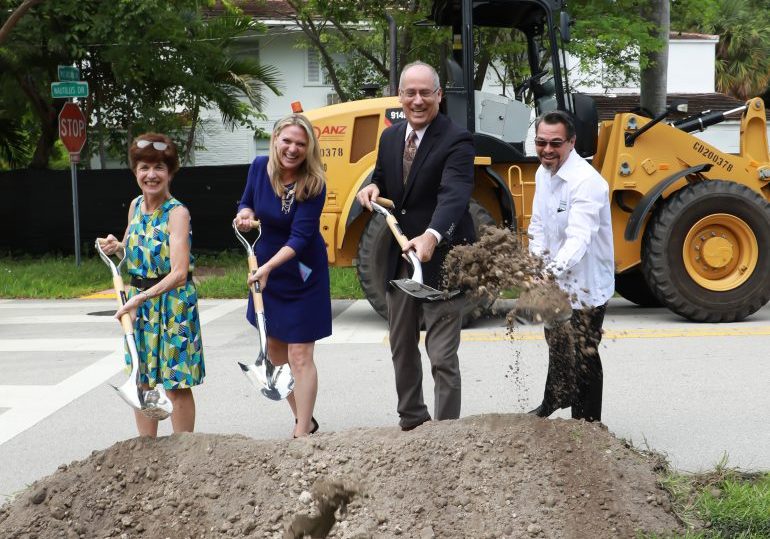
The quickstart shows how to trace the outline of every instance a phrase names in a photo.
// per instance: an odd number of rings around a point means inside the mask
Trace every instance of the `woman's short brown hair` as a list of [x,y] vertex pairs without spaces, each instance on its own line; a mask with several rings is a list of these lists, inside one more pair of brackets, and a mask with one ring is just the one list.
[[[177,148],[171,138],[163,134],[149,132],[136,137],[132,143],[129,152],[129,163],[132,171],[135,171],[138,162],[154,163],[163,162],[167,167],[171,175],[175,174],[178,170],[180,166]],[[156,149],[153,143],[158,143],[165,144],[166,147],[162,150]]]

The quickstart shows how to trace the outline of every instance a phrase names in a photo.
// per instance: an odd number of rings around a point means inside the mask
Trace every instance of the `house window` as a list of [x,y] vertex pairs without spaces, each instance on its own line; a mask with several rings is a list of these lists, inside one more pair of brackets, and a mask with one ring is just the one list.
[[306,50],[307,67],[306,72],[306,84],[312,86],[330,86],[331,84],[328,74],[322,64],[320,55],[316,49],[311,47]]

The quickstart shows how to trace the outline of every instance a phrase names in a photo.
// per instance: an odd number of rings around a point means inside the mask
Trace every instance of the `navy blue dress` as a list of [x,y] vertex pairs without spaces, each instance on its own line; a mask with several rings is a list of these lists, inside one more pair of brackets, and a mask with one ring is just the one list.
[[[268,157],[259,156],[253,162],[249,170],[246,187],[238,208],[251,208],[261,223],[262,234],[255,247],[255,254],[259,264],[266,263],[284,245],[292,248],[297,253],[295,257],[270,272],[266,288],[262,292],[265,310],[266,328],[268,336],[290,343],[309,343],[331,335],[331,309],[328,261],[325,244],[320,233],[320,217],[325,200],[326,188],[317,196],[301,202],[295,201],[287,215],[282,212],[280,199],[273,191],[267,171]],[[250,294],[247,317],[250,322],[255,325],[254,305]]]

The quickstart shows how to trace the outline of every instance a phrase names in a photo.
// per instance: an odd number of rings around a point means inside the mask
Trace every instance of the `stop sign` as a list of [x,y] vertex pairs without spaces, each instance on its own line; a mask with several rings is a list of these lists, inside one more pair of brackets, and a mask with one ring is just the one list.
[[73,154],[79,153],[82,149],[86,140],[86,122],[85,117],[78,105],[72,102],[66,102],[59,115],[59,136],[62,142],[69,152]]

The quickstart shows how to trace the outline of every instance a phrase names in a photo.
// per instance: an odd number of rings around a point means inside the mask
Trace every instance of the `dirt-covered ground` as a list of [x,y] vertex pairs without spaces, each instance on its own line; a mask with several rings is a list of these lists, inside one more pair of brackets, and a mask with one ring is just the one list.
[[0,538],[282,537],[325,536],[343,538],[413,537],[418,538],[477,538],[522,537],[584,538],[635,537],[638,530],[662,533],[681,530],[665,492],[658,487],[653,463],[610,434],[603,425],[571,420],[547,420],[524,414],[474,416],[459,420],[427,423],[411,432],[401,432],[397,427],[360,429],[284,441],[260,441],[232,435],[186,434],[157,439],[131,439],[94,453],[85,460],[62,465],[56,473],[38,481],[0,510]]

